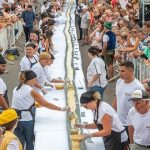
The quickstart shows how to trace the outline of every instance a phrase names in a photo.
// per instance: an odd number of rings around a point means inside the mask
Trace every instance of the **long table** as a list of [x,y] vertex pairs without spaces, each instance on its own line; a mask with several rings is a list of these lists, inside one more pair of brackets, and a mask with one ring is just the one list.
[[[69,146],[69,134],[67,131],[67,126],[68,126],[65,112],[59,112],[51,110],[44,108],[38,108],[37,110],[36,108],[35,125],[34,131],[35,133],[35,150],[71,150]],[[74,51],[73,54],[74,52],[73,65],[72,63],[73,68],[77,68],[79,69],[75,70],[74,78],[75,86],[76,86],[78,106],[80,111],[81,117],[81,121],[82,123],[87,122],[89,123],[93,121],[93,116],[92,112],[80,107],[79,99],[81,94],[86,91],[85,80],[82,69],[82,63],[81,56],[77,39],[77,36],[75,26],[75,18],[74,14],[75,6],[73,6],[73,8],[71,12],[71,26],[70,31],[69,29],[72,39],[72,43]],[[53,73],[55,77],[59,77],[64,78],[65,76],[65,64],[66,48],[67,48],[65,36],[63,31],[65,27],[65,24],[60,24],[55,27],[56,31],[53,37],[53,41],[56,52],[57,51],[55,56],[56,58],[52,67]],[[49,91],[45,98],[47,100],[50,102],[60,106],[65,106],[67,101],[65,95],[65,91],[63,90],[56,90],[52,89],[54,90]],[[85,149],[88,150],[104,150],[104,147],[102,138],[92,138],[92,140],[90,141],[85,141]],[[93,132],[96,130],[83,130],[84,133]],[[85,114],[84,116],[81,114]]]

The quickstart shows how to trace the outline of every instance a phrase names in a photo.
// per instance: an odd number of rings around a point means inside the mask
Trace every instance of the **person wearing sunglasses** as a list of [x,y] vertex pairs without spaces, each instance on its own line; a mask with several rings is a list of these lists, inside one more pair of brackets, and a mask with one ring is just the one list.
[[132,101],[134,107],[131,108],[128,114],[127,122],[128,126],[129,136],[131,145],[131,150],[150,150],[150,97],[149,97],[147,92],[142,90],[136,90],[134,91],[133,92],[130,101]]
[[75,136],[72,136],[73,140],[84,140],[88,138],[97,137],[103,137],[103,139],[105,147],[106,150],[124,150],[125,147],[127,143],[127,134],[116,112],[110,105],[103,101],[102,100],[100,95],[98,92],[88,91],[81,95],[80,100],[81,106],[87,109],[92,110],[94,117],[94,122],[90,124],[75,124],[76,129],[77,128],[92,129],[96,129],[100,130],[89,134],[80,134],[74,137]]

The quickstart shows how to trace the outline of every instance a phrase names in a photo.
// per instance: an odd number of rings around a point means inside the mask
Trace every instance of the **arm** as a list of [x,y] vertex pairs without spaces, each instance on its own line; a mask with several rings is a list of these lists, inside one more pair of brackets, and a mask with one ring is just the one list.
[[62,111],[62,108],[55,105],[46,101],[41,95],[34,90],[32,90],[31,93],[31,95],[35,100],[37,102],[41,105],[49,109],[55,110]]
[[4,95],[0,95],[0,105],[4,110],[8,109],[8,106],[3,96]]
[[130,51],[134,51],[138,49],[139,41],[138,37],[137,39],[136,37],[136,41],[134,45],[135,46],[125,48],[125,51],[132,52]]
[[90,87],[98,78],[99,80],[100,75],[99,77],[99,74],[94,74],[91,79],[91,80],[88,81],[88,87]]
[[133,144],[134,143],[133,138],[134,130],[133,126],[129,125],[128,128],[129,135],[130,143],[131,144]]
[[101,122],[102,120],[103,129],[102,130],[98,132],[92,133],[92,137],[98,137],[107,136],[111,134],[112,124],[112,120],[111,116],[110,116],[106,114],[105,114],[102,119]]
[[90,123],[92,124],[85,124],[85,129],[97,129],[97,125],[96,127],[95,123]]
[[106,55],[107,43],[108,42],[103,42],[103,50],[102,53],[104,57]]
[[117,98],[115,97],[113,101],[113,105],[112,103],[113,108],[117,111]]

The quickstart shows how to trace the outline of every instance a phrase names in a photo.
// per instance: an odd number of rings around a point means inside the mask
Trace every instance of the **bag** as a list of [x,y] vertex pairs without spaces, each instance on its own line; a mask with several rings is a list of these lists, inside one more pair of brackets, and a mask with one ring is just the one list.
[[107,44],[107,50],[115,50],[116,46],[116,37],[115,33],[111,32],[113,31],[109,31],[105,33],[109,38],[109,40]]
[[7,49],[5,52],[5,54],[9,54],[14,55],[19,57],[20,55],[19,51],[15,48],[10,48],[12,49]]

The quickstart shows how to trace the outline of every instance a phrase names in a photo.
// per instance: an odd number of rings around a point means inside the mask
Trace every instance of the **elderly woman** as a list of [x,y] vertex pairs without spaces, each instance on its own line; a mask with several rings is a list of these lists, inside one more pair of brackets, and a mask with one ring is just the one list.
[[13,109],[8,109],[4,111],[0,114],[0,126],[1,130],[0,128],[1,133],[0,134],[1,134],[0,141],[0,150],[22,150],[22,146],[18,138],[17,139],[17,135],[16,137],[13,132],[17,125],[17,122],[18,116],[15,110]]
[[103,137],[103,139],[105,147],[106,150],[124,150],[126,143],[127,139],[127,135],[125,129],[122,125],[117,114],[113,108],[110,105],[103,101],[101,101],[101,97],[99,93],[97,92],[93,92],[89,91],[82,94],[80,100],[81,106],[82,106],[87,109],[92,110],[94,115],[94,123],[88,124],[75,124],[76,127],[88,129],[96,129],[96,128],[100,131],[88,134],[80,134],[73,140],[82,140],[93,137]]
[[11,107],[17,110],[17,111],[20,115],[21,119],[19,120],[17,128],[15,129],[15,133],[20,140],[23,146],[26,142],[26,150],[33,150],[34,148],[34,143],[33,145],[34,137],[34,132],[33,134],[34,126],[34,122],[33,117],[32,108],[35,102],[35,101],[41,105],[49,109],[60,111],[69,111],[69,109],[66,105],[66,107],[60,107],[46,101],[40,94],[36,92],[33,88],[37,82],[36,80],[37,76],[34,71],[29,70],[21,73],[20,74],[20,84],[16,87],[14,88],[13,93],[12,101],[12,105]]
[[104,91],[104,90],[107,84],[106,73],[105,64],[103,60],[99,56],[99,55],[101,51],[97,46],[91,46],[88,50],[88,55],[91,60],[91,61],[88,67],[87,71],[87,75],[88,85],[87,85],[90,91],[98,91],[102,96]]

